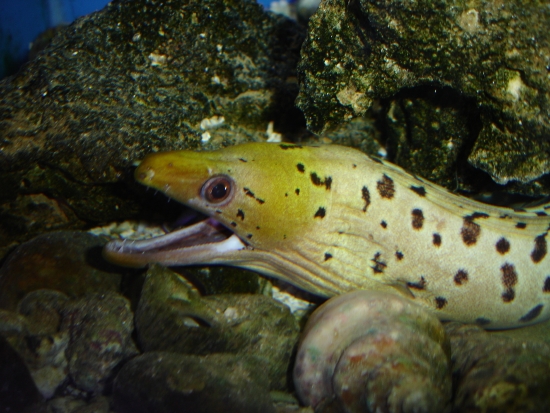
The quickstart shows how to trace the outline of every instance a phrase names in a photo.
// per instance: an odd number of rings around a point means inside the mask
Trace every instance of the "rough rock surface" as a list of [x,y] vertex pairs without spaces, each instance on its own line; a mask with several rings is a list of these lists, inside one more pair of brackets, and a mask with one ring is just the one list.
[[90,394],[102,394],[106,389],[110,389],[110,384],[121,365],[127,360],[139,353],[131,337],[133,329],[133,314],[130,310],[129,301],[123,297],[111,292],[103,294],[89,294],[78,300],[74,300],[63,309],[64,315],[61,331],[67,331],[70,340],[66,355],[68,363],[69,376],[77,388]]
[[[302,124],[291,103],[298,90],[293,78],[302,35],[295,23],[264,13],[253,0],[157,0],[115,1],[102,12],[80,20],[62,31],[51,46],[17,75],[0,83],[0,259],[10,247],[44,231],[136,216],[150,207],[131,179],[131,162],[152,151],[181,148],[208,149],[264,137],[268,121],[275,121],[275,131],[292,132]],[[314,130],[333,128],[353,116],[357,122],[335,130],[333,140],[377,153],[382,147],[364,137],[385,136],[391,158],[427,177],[451,186],[460,158],[488,171],[499,183],[514,178],[524,182],[550,170],[548,132],[549,10],[544,2],[463,2],[326,0],[312,25],[301,68],[304,82],[300,104]],[[236,295],[201,297],[178,285],[177,277],[161,270],[145,285],[135,319],[142,355],[127,361],[136,351],[131,338],[133,320],[128,300],[118,295],[120,277],[103,268],[87,267],[99,257],[76,248],[79,235],[66,235],[61,243],[52,235],[45,235],[7,259],[0,273],[0,303],[10,310],[0,310],[0,406],[16,411],[40,402],[33,411],[108,411],[108,400],[97,395],[110,392],[113,377],[126,361],[115,382],[113,398],[120,411],[181,411],[183,407],[206,410],[272,411],[268,388],[288,389],[285,379],[298,328],[288,312],[264,297]],[[548,408],[548,340],[526,333],[522,337],[492,334],[471,326],[446,327],[452,341],[455,410],[517,408],[537,412]],[[549,179],[531,183],[530,192],[540,193],[550,188]],[[375,380],[384,395],[390,385]],[[377,120],[358,118],[369,111]],[[194,349],[199,355],[175,354]],[[362,401],[361,388],[353,401]]]
[[242,356],[227,354],[215,354],[205,357],[165,352],[149,352],[128,362],[119,373],[114,384],[114,403],[116,411],[121,413],[176,412],[193,412],[197,413],[222,412],[243,412],[274,413],[275,411],[269,396],[267,382],[261,372],[256,369],[255,363]]
[[[107,412],[115,379],[113,399],[119,411],[173,411],[184,407],[211,409],[227,404],[237,411],[270,411],[272,407],[268,390],[279,389],[273,400],[279,412],[296,411],[296,403],[288,392],[292,390],[287,373],[292,362],[290,356],[297,339],[298,329],[288,310],[264,296],[249,294],[225,294],[202,297],[171,270],[156,266],[149,271],[134,320],[128,300],[112,291],[89,293],[73,299],[58,291],[43,289],[30,291],[19,301],[14,310],[0,310],[0,411],[65,412]],[[344,311],[325,320],[310,318],[318,330],[317,348],[308,353],[314,358],[335,339],[350,341],[350,335],[362,335],[339,360],[338,377],[352,380],[353,386],[344,380],[339,386],[349,403],[362,406],[363,400],[386,399],[399,411],[405,398],[413,409],[430,385],[417,379],[420,372],[429,370],[435,377],[435,387],[444,385],[446,394],[451,390],[447,364],[448,342],[439,322],[427,314],[420,310],[415,317],[396,315],[391,308],[396,300],[370,292],[360,292],[374,295],[366,307],[372,309],[368,316],[362,316],[349,296],[340,296]],[[454,411],[510,411],[538,412],[550,408],[548,369],[550,365],[550,326],[548,322],[519,329],[488,333],[478,327],[449,323],[445,327],[451,342]],[[137,351],[131,339],[135,320],[142,355],[130,360]],[[366,365],[378,367],[375,374],[364,375]],[[430,338],[437,337],[442,349],[435,350]],[[434,402],[436,392],[430,390],[425,401]],[[324,407],[332,411],[336,399],[329,399]],[[406,323],[423,320],[417,327],[408,328]],[[66,249],[66,243],[53,243],[57,248]],[[350,371],[355,371],[361,379],[355,379]],[[364,358],[365,348],[369,349],[369,357]]]
[[[60,32],[46,50],[14,76],[0,82],[0,258],[8,247],[46,230],[82,227],[85,223],[125,219],[142,208],[135,202],[136,196],[126,185],[116,184],[125,178],[129,182],[132,162],[152,151],[182,148],[210,148],[252,139],[264,139],[268,122],[274,121],[276,131],[293,130],[303,119],[292,103],[298,91],[294,73],[304,32],[297,24],[283,17],[266,13],[254,0],[158,1],[121,1],[113,1],[102,11],[80,19]],[[212,126],[214,116],[224,117],[225,121],[218,129],[203,130]],[[201,144],[202,134],[208,132],[211,141]]]
[[[426,98],[426,87],[439,94],[446,88],[448,103],[460,108],[466,105],[475,110],[468,114],[468,123],[474,125],[473,131],[462,127],[462,135],[475,134],[475,141],[461,150],[470,151],[468,160],[471,164],[488,172],[496,182],[505,183],[511,180],[526,182],[550,172],[550,120],[550,85],[548,78],[550,63],[550,10],[545,2],[498,2],[479,0],[472,2],[360,0],[325,0],[311,20],[299,67],[301,82],[298,106],[304,111],[309,127],[316,132],[333,129],[348,119],[364,115],[380,99],[400,101],[399,93],[412,93]],[[438,130],[442,144],[453,136],[454,131]],[[400,124],[408,130],[403,136],[409,138],[416,133],[414,125]],[[438,116],[432,116],[432,122],[438,124]]]
[[445,326],[451,342],[454,382],[454,412],[470,411],[475,412],[534,412],[548,411],[550,407],[550,396],[547,390],[550,383],[549,369],[550,363],[550,323],[546,322],[525,328],[500,332],[488,332],[476,326],[451,323]]
[[[387,105],[387,112],[384,120],[387,127],[386,132],[386,138],[389,158],[395,163],[407,170],[452,189],[456,189],[457,173],[463,166],[467,151],[472,145],[479,130],[479,122],[476,116],[472,114],[475,103],[471,100],[452,94],[448,88],[443,91],[433,92],[424,86],[421,93],[402,93],[399,98],[391,100]],[[425,93],[425,96],[418,96]]]
[[23,360],[19,355],[1,335],[0,337],[0,412],[14,412],[21,411],[43,400],[42,396],[39,392]]
[[[105,392],[110,392],[112,382],[121,365],[138,352],[132,340],[133,316],[127,299],[113,292],[106,292],[102,294],[88,294],[81,298],[73,300],[54,290],[38,290],[28,294],[20,303],[17,313],[3,310],[0,319],[0,334],[21,358],[36,388],[44,398],[48,400],[57,395],[72,394],[79,395],[81,400],[88,400],[93,396],[99,396]],[[13,391],[27,391],[21,382]],[[20,317],[19,328],[6,328],[15,326]]]
[[285,388],[291,355],[299,333],[297,321],[293,317],[287,307],[266,296],[255,294],[224,294],[201,297],[195,293],[171,270],[155,265],[148,271],[136,313],[135,321],[138,340],[143,351],[166,351],[202,355],[213,353],[229,353],[255,356],[261,364],[272,388],[281,389]]
[[27,328],[23,331],[6,335],[9,341],[23,358],[30,371],[32,377],[41,394],[47,399],[51,398],[55,393],[56,389],[67,379],[68,365],[65,353],[69,344],[69,335],[67,331],[60,329],[63,310],[70,300],[65,294],[54,290],[41,289],[30,292],[19,302],[16,314],[24,318]]

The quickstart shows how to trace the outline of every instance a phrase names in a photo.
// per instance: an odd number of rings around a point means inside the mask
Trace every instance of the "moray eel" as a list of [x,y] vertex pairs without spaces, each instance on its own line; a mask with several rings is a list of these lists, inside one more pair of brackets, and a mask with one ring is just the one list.
[[550,318],[550,257],[547,244],[550,227],[550,205],[518,210],[487,205],[450,193],[387,162],[371,158],[358,150],[335,145],[307,146],[284,144],[249,143],[210,152],[179,151],[151,154],[142,161],[135,173],[137,180],[208,216],[205,220],[161,237],[138,241],[111,241],[104,249],[104,256],[112,262],[128,266],[143,266],[155,262],[167,265],[222,264],[245,268],[285,280],[301,288],[322,296],[330,296],[357,289],[393,291],[419,303],[442,319],[478,324],[488,329],[520,327]]

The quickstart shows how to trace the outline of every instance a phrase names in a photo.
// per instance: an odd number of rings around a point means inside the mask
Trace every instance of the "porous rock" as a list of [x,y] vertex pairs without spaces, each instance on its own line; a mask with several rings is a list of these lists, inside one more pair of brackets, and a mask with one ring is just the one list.
[[275,413],[275,410],[269,396],[267,380],[254,360],[250,361],[244,356],[225,354],[217,354],[206,356],[185,355],[167,352],[149,352],[135,358],[127,363],[118,374],[114,383],[114,403],[116,411],[123,413],[146,413],[151,412],[166,413],[187,411],[196,413],[225,412]]
[[550,383],[549,369],[550,363],[550,324],[547,322],[520,329],[498,332],[488,332],[477,326],[450,323],[445,326],[451,341],[453,375],[456,385],[454,391],[454,412],[466,411],[517,412],[533,413],[550,410],[550,397],[548,390]]
[[63,310],[64,314],[61,331],[67,331],[70,341],[66,353],[68,364],[69,375],[77,388],[90,394],[101,394],[105,389],[109,389],[114,376],[124,361],[129,359],[139,353],[131,337],[133,329],[133,317],[128,299],[109,291],[103,294],[89,294],[68,304]]
[[250,294],[222,294],[202,297],[195,293],[171,270],[155,265],[148,271],[136,313],[135,321],[138,340],[143,351],[166,351],[202,355],[220,352],[255,356],[261,363],[273,389],[283,389],[286,384],[291,354],[299,333],[298,324],[286,306],[266,296]]
[[[0,257],[12,246],[46,230],[79,228],[88,223],[125,219],[147,209],[137,201],[140,195],[126,184],[131,181],[132,163],[151,151],[191,148],[211,148],[252,139],[265,139],[268,122],[275,121],[275,131],[287,131],[303,125],[303,118],[292,104],[297,92],[295,69],[303,34],[299,25],[281,16],[266,13],[255,0],[156,1],[139,0],[135,1],[113,1],[101,11],[81,18],[58,32],[51,45],[17,74],[0,82]],[[222,116],[225,121],[216,129],[217,122]]]
[[[502,184],[513,180],[528,182],[550,172],[550,142],[547,138],[550,132],[550,85],[548,81],[550,46],[548,26],[550,11],[544,2],[497,2],[482,0],[472,2],[360,0],[325,0],[311,19],[299,66],[300,92],[297,104],[304,112],[309,128],[317,132],[334,129],[343,122],[376,109],[375,101],[385,103],[390,120],[385,126],[391,129],[392,110],[403,103],[402,98],[426,98],[442,92],[446,97],[446,104],[462,110],[470,127],[461,127],[459,135],[469,138],[461,148],[471,164],[489,173],[495,181]],[[425,111],[411,124],[398,123],[408,131],[403,137],[416,139],[414,124],[442,123],[444,119],[434,112],[442,106],[437,101],[432,103],[434,110],[431,122],[422,122]],[[440,128],[437,133],[443,144],[457,133],[451,129]],[[405,120],[412,118],[410,110]]]
[[35,385],[29,372],[23,360],[19,355],[1,335],[0,337],[0,412],[6,412],[23,411],[27,408],[44,400]]

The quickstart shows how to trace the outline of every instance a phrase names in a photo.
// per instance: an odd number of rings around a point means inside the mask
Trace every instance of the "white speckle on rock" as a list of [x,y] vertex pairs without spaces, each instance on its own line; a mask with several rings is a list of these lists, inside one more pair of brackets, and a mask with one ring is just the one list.
[[267,138],[267,142],[282,142],[282,136],[280,133],[274,132],[274,122],[272,121],[268,123],[268,125],[266,131]]
[[518,100],[520,96],[521,90],[524,86],[524,85],[519,74],[518,74],[510,79],[509,79],[506,92],[513,97],[513,100]]
[[292,314],[299,312],[306,312],[312,307],[317,305],[300,296],[301,292],[291,285],[287,285],[281,282],[273,285],[272,292],[272,298],[286,305],[290,310]]
[[222,116],[214,116],[212,117],[203,119],[200,124],[200,128],[203,130],[210,130],[215,129],[222,125],[225,121],[225,118]]
[[151,65],[154,66],[162,66],[166,64],[167,60],[167,56],[162,54],[151,53],[148,57],[151,61]]
[[358,91],[354,85],[349,85],[338,92],[336,96],[338,100],[341,105],[351,107],[353,111],[356,116],[362,116],[366,111],[370,105],[370,101],[364,92]]
[[461,14],[458,20],[458,25],[466,32],[472,34],[476,32],[480,29],[479,18],[479,14],[476,9],[471,9],[466,11]]
[[228,322],[232,322],[236,320],[238,317],[238,312],[236,308],[234,307],[227,307],[223,314],[226,319]]

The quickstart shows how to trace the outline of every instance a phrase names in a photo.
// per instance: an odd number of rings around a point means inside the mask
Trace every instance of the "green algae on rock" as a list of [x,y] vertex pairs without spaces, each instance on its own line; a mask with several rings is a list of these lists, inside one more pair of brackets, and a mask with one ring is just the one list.
[[62,292],[50,289],[39,289],[27,293],[19,302],[17,306],[17,313],[24,316],[28,324],[28,330],[27,334],[40,335],[54,334],[59,330],[62,318],[62,310],[69,300],[69,297]]
[[213,353],[223,353],[244,354],[255,357],[262,366],[272,389],[284,389],[292,350],[299,334],[298,324],[286,306],[266,296],[255,294],[221,294],[202,297],[188,287],[182,278],[170,270],[158,265],[154,265],[148,270],[135,317],[136,332],[140,346],[144,352],[165,351],[201,355]]
[[139,354],[132,338],[133,326],[133,314],[130,309],[130,303],[126,298],[113,292],[108,292],[101,294],[87,294],[83,297],[73,300],[67,304],[63,310],[64,316],[61,331],[66,331],[71,340],[65,353],[67,359],[69,376],[75,387],[90,394],[99,395],[110,389],[114,374],[118,371],[120,364]]
[[308,36],[303,46],[299,72],[302,83],[297,105],[304,111],[309,127],[315,131],[331,130],[350,118],[364,115],[376,99],[391,99],[405,88],[419,88],[430,84],[433,88],[448,87],[472,101],[481,122],[481,127],[468,161],[489,173],[496,182],[503,183],[513,180],[527,182],[550,172],[550,141],[546,138],[550,132],[550,86],[548,79],[550,48],[550,33],[547,29],[550,18],[550,11],[544,2],[496,2],[487,1],[463,2],[424,1],[414,2],[325,0],[310,21]]
[[223,412],[276,413],[269,396],[268,385],[265,375],[252,358],[246,355],[224,354],[214,354],[203,356],[165,352],[149,352],[132,359],[121,370],[114,381],[113,402],[115,410],[122,413],[134,413],[159,412],[170,413],[189,412],[200,413]]
[[472,136],[478,122],[473,121],[467,109],[468,105],[463,98],[446,90],[439,90],[428,98],[417,96],[408,96],[405,92],[389,103],[385,123],[387,127],[387,147],[393,151],[387,156],[408,171],[412,171],[416,174],[449,188],[456,188],[456,176],[457,168],[461,161],[460,157],[465,147],[471,146]]
[[176,271],[188,279],[205,295],[230,293],[253,294],[260,294],[263,286],[267,283],[266,279],[251,271],[221,266],[207,266],[205,267],[199,267],[177,268]]
[[[42,289],[30,292],[20,301],[16,312],[2,310],[0,321],[0,333],[23,360],[40,394],[46,399],[50,399],[61,394],[85,392],[87,396],[100,395],[105,391],[110,391],[111,381],[120,364],[137,353],[131,334],[133,330],[133,316],[127,299],[113,292],[93,293],[74,299],[70,299],[59,291]],[[17,321],[16,317],[21,318],[21,328],[8,330]]]
[[[114,1],[101,11],[85,17],[60,30],[51,45],[17,74],[0,82],[0,257],[6,252],[3,248],[31,237],[46,230],[80,228],[86,223],[125,219],[143,210],[137,203],[138,196],[116,182],[129,179],[132,162],[152,150],[213,147],[265,137],[267,123],[274,120],[276,131],[292,131],[303,119],[292,103],[297,93],[295,69],[304,30],[295,22],[266,12],[254,0],[156,1],[133,1]],[[216,129],[206,129],[212,125],[201,121],[215,117],[224,117],[224,123]],[[47,198],[37,202],[30,197],[41,195]],[[41,219],[33,219],[39,209]]]
[[550,364],[550,323],[545,323],[525,328],[500,332],[488,332],[477,326],[448,323],[445,327],[451,342],[453,369],[453,376],[455,380],[454,397],[454,411],[505,412],[541,412],[550,410],[550,397],[548,390],[550,379],[548,372]]

